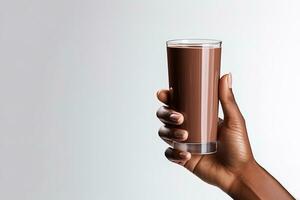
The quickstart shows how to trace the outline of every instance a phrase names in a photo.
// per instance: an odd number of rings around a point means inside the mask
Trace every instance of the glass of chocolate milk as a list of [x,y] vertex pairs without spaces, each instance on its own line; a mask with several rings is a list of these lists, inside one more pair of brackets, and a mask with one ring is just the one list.
[[180,39],[178,40],[171,40],[167,41],[168,72],[169,78],[169,87],[171,94],[171,100],[170,104],[171,108],[183,114],[184,118],[184,121],[182,125],[176,127],[187,130],[189,134],[187,140],[183,142],[174,142],[174,148],[180,150],[189,152],[193,154],[209,154],[217,152],[217,137],[218,115],[218,86],[220,75],[221,47],[221,41],[208,39]]

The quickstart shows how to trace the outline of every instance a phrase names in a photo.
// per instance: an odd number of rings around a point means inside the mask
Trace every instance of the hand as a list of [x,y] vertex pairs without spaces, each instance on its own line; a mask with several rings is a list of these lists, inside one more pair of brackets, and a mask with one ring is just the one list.
[[[219,82],[219,97],[224,115],[224,120],[220,119],[218,126],[218,146],[217,153],[208,155],[192,155],[188,152],[176,150],[170,147],[165,152],[166,157],[171,161],[181,165],[196,175],[204,181],[208,183],[219,187],[226,192],[228,192],[236,179],[244,168],[250,163],[255,162],[248,139],[245,121],[236,103],[231,86],[231,74],[227,74],[222,77]],[[159,129],[159,136],[166,142],[172,146],[172,141],[177,141],[181,142],[187,139],[188,135],[187,131],[175,127],[183,123],[184,119],[183,115],[169,108],[168,105],[170,102],[170,94],[168,90],[159,90],[157,94],[158,99],[167,105],[159,108],[157,112],[157,116],[165,125]]]

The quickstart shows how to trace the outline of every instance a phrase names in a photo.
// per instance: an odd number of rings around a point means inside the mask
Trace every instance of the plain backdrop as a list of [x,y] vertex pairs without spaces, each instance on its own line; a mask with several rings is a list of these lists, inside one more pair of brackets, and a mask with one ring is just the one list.
[[231,199],[217,187],[208,185],[181,167],[167,161],[163,155],[167,145],[157,137],[157,131],[161,124],[156,118],[155,113],[160,104],[154,95],[158,89],[168,87],[165,40],[179,38],[210,38],[223,40],[222,65],[222,74],[231,72],[233,76],[233,88],[240,108],[246,119],[253,152],[257,161],[279,180],[294,196],[300,198],[299,120],[300,106],[299,74],[300,40],[300,2],[296,0],[281,1],[265,0],[240,1],[236,0],[189,0],[185,1],[177,0],[126,0],[14,0],[8,1],[0,0],[0,199],[11,200],[88,200],[125,199],[131,200],[174,199]]

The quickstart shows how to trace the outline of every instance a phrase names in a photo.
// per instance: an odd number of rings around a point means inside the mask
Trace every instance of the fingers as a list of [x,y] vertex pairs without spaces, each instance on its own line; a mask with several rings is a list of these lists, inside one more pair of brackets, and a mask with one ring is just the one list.
[[157,97],[159,100],[160,101],[163,103],[166,103],[164,104],[169,105],[170,101],[171,97],[170,99],[170,94],[169,90],[162,89],[162,90],[157,91]]
[[[186,140],[188,137],[188,132],[185,130],[177,128],[171,127],[162,126],[159,130],[158,134],[164,141],[171,145],[173,144],[173,141],[181,142]],[[182,124],[184,120],[184,116],[182,114],[175,111],[165,106],[161,106],[163,107],[159,108],[156,114],[157,116],[163,123],[173,125],[178,125]],[[172,148],[168,148],[165,152],[165,157],[166,155],[167,159],[173,162],[184,166],[191,158],[191,153],[187,152],[176,150]],[[157,93],[157,97],[161,102],[166,104],[167,105],[171,104],[170,103],[171,99],[170,91],[168,90],[159,90]]]
[[165,126],[163,126],[159,129],[158,133],[161,138],[165,140],[170,140],[180,142],[185,141],[188,137],[188,132],[186,130],[175,128],[169,128]]
[[165,152],[165,157],[166,155],[167,159],[173,162],[184,166],[185,165],[187,161],[191,159],[191,154],[188,152],[180,151],[172,148],[168,148]]
[[243,117],[241,113],[235,100],[234,95],[232,91],[232,77],[231,73],[225,75],[220,79],[219,86],[219,96],[222,107],[224,114],[224,120],[243,120]]
[[[183,130],[184,129],[169,128],[165,126],[162,126],[159,130],[159,136],[168,144],[172,146],[174,141],[179,141],[177,142],[183,141],[187,139],[188,135],[187,131]],[[179,125],[183,123],[184,119],[183,115],[165,106],[161,106],[156,113],[157,117],[164,123],[168,125]],[[167,105],[170,103],[171,99],[171,95],[169,90],[168,90],[162,89],[164,90],[159,90],[157,93],[157,97],[161,102],[166,104]]]
[[182,114],[172,110],[165,106],[161,106],[156,113],[157,116],[163,123],[175,125],[179,125],[183,123],[184,119],[184,118]]

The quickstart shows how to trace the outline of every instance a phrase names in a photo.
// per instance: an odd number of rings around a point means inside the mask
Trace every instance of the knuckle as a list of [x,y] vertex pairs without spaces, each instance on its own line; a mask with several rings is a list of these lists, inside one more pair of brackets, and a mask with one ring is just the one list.
[[163,106],[162,106],[156,111],[156,115],[158,118],[161,117],[161,116],[163,112]]
[[238,119],[229,119],[227,122],[227,126],[231,128],[236,130],[243,129],[245,125],[244,122],[244,120],[240,118]]
[[159,117],[159,114],[157,109],[156,114],[156,116]]
[[167,137],[168,136],[168,132],[169,132],[168,128],[164,127],[166,126],[161,126],[158,131],[158,135],[161,137]]
[[158,135],[161,136],[162,136],[162,131],[163,133],[164,126],[161,126],[158,131]]
[[235,128],[239,128],[240,126],[240,120],[234,119],[230,119],[227,121],[227,125],[230,127]]
[[166,156],[169,160],[169,158],[172,153],[172,149],[171,148],[167,148],[165,151],[165,158]]

